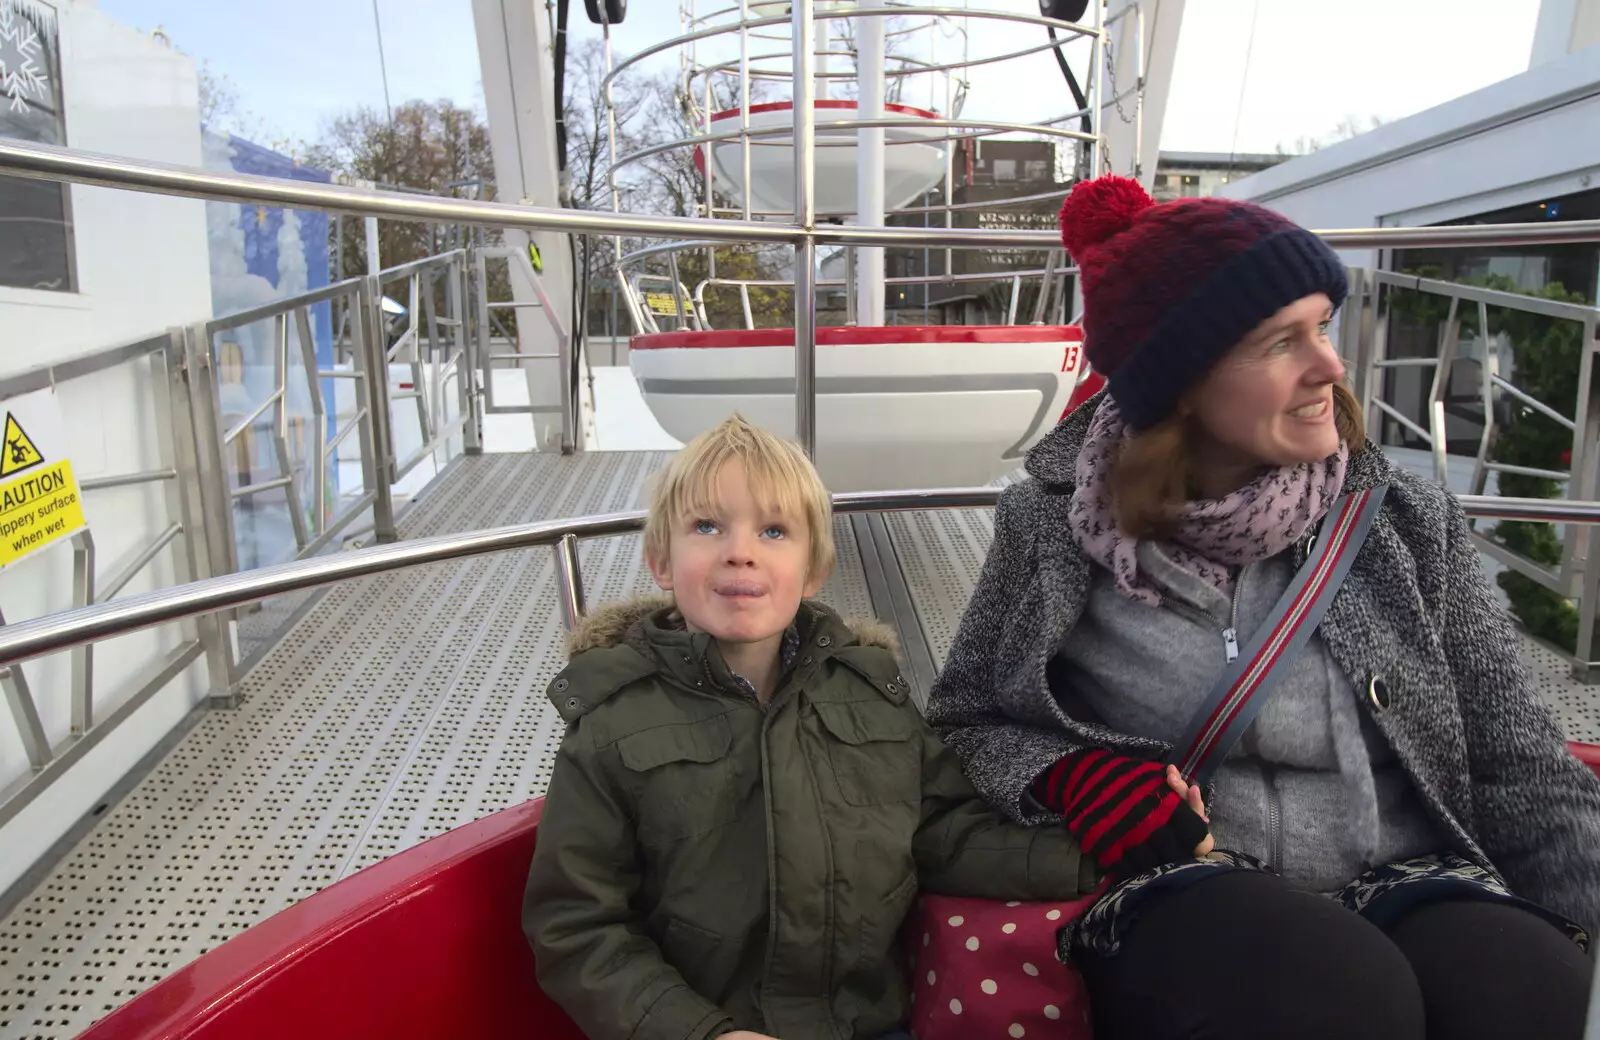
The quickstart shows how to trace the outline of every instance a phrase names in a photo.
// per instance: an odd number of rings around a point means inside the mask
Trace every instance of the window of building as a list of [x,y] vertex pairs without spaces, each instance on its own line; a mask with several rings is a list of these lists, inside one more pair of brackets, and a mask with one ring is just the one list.
[[996,159],[993,163],[993,176],[995,181],[1015,181],[1017,177],[1017,162],[1013,159]]
[[[59,24],[55,9],[39,0],[0,0],[0,137],[57,145],[66,144],[59,56]],[[0,223],[6,231],[0,238],[0,286],[67,292],[75,291],[72,237],[67,186],[56,182],[0,176]]]

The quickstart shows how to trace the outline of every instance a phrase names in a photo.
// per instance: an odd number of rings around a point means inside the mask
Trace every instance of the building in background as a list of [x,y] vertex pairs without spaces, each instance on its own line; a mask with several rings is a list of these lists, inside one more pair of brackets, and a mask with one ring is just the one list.
[[[981,140],[957,142],[953,159],[952,202],[972,207],[953,212],[954,227],[973,228],[1054,230],[1062,191],[1067,185],[1054,142],[1030,140]],[[1012,288],[1009,272],[1036,271],[1046,264],[1047,252],[1000,251],[998,250],[888,249],[886,259],[886,278],[942,276],[948,259],[951,274],[995,273],[994,282],[890,284],[887,290],[886,320],[890,325],[1001,324],[1009,319]],[[1036,277],[1024,280],[1018,300],[1018,321],[1030,321],[1039,282]],[[887,223],[898,226],[943,226],[944,213],[891,215]],[[914,205],[931,207],[943,205],[942,189],[935,188]],[[1011,205],[1004,200],[1043,195],[1048,197]]]
[[[886,320],[891,324],[996,324],[1032,321],[1040,282],[1036,274],[1022,278],[1013,314],[1011,272],[1037,272],[1047,264],[1047,252],[1030,252],[944,249],[889,249],[886,261],[887,278],[942,276],[948,255],[951,272],[960,276],[993,271],[996,280],[921,284],[892,284],[888,287]],[[1054,141],[985,139],[958,142],[953,162],[953,201],[960,207],[952,216],[955,227],[1055,231],[1063,192],[1071,184]],[[1154,180],[1157,201],[1212,195],[1224,185],[1293,158],[1280,154],[1161,152]],[[900,226],[943,225],[943,213],[894,215],[888,222]],[[843,292],[823,297],[829,320],[843,321]],[[824,277],[844,278],[845,264],[842,252],[825,262]],[[929,207],[942,205],[942,191],[936,188],[916,204]],[[1032,200],[1014,204],[1005,201],[1016,197]]]
[[[1312,228],[1433,226],[1572,221],[1600,217],[1600,96],[1600,4],[1545,4],[1528,71],[1226,186],[1221,194],[1258,202]],[[1427,275],[1449,281],[1475,282],[1526,294],[1557,293],[1591,304],[1600,299],[1600,248],[1590,241],[1522,246],[1475,246],[1446,249],[1342,249],[1341,256],[1353,266]],[[1456,454],[1475,455],[1483,426],[1481,371],[1486,345],[1476,337],[1460,342],[1445,396],[1447,448]],[[1383,399],[1421,429],[1428,429],[1433,370],[1421,364],[1397,368],[1383,378]],[[1430,358],[1439,352],[1439,321],[1430,313],[1416,320],[1391,312],[1385,350],[1391,358]],[[1384,421],[1383,442],[1416,448],[1428,446],[1416,430],[1392,419]],[[1497,348],[1498,376],[1515,379],[1516,351]]]
[[1159,203],[1180,198],[1206,197],[1216,194],[1223,186],[1295,157],[1284,154],[1161,151],[1159,155],[1152,194]]

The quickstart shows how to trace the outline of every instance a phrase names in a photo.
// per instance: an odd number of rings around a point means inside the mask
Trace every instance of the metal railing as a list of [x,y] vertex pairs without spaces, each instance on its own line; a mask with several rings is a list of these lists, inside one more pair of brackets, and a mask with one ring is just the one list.
[[[1600,402],[1594,401],[1594,361],[1600,342],[1600,308],[1387,271],[1351,270],[1351,297],[1345,308],[1345,355],[1354,360],[1356,390],[1367,415],[1369,437],[1381,443],[1385,421],[1394,423],[1428,447],[1436,482],[1448,484],[1447,405],[1456,364],[1473,360],[1480,366],[1472,405],[1482,409],[1482,424],[1468,484],[1469,493],[1482,495],[1491,475],[1514,474],[1565,482],[1570,497],[1586,501],[1599,494]],[[1577,324],[1582,340],[1573,385],[1573,418],[1526,392],[1502,375],[1500,351],[1490,325],[1490,309],[1537,314]],[[1580,605],[1573,673],[1582,680],[1600,674],[1594,643],[1600,596],[1600,561],[1591,561],[1592,534],[1585,525],[1566,531],[1559,564],[1554,568],[1519,553],[1492,536],[1473,530],[1474,543],[1485,556]],[[1571,434],[1567,470],[1538,468],[1495,461],[1490,457],[1500,429],[1504,404],[1545,417]],[[1418,293],[1449,300],[1432,355],[1391,357],[1389,345],[1396,293]],[[1418,418],[1408,414],[1393,401],[1396,378],[1411,369],[1428,380]],[[1463,357],[1463,305],[1473,307],[1481,357]]]
[[[235,509],[272,492],[283,495],[296,557],[314,555],[370,509],[378,539],[394,538],[391,487],[418,459],[395,466],[377,415],[388,418],[387,365],[409,365],[416,387],[432,386],[433,404],[419,397],[423,455],[466,424],[438,422],[446,385],[465,357],[461,345],[445,360],[439,347],[438,329],[454,325],[457,344],[464,342],[458,319],[463,255],[456,253],[333,285],[1,381],[0,397],[11,397],[147,360],[153,369],[154,427],[163,464],[152,470],[86,477],[79,484],[89,498],[109,489],[156,483],[166,486],[167,520],[113,575],[99,575],[93,529],[72,536],[72,606],[107,606],[169,549],[178,582],[235,573],[240,565]],[[32,688],[20,667],[0,668],[0,685],[35,778],[58,774],[204,653],[210,694],[221,702],[232,696],[236,663],[228,626],[234,618],[208,615],[187,628],[183,642],[156,658],[108,717],[99,720],[92,646],[75,647],[71,664],[71,726],[67,740],[56,747],[47,739]],[[225,416],[221,402],[224,381],[243,380],[245,330],[264,324],[272,377],[263,398]],[[338,300],[349,304],[351,365],[323,369],[317,359],[312,308]],[[383,283],[410,281],[408,325],[392,346],[385,347],[378,302]],[[342,444],[358,441],[364,482],[360,493],[330,502],[328,474]],[[303,389],[311,446],[301,461],[291,449],[289,431],[303,416],[291,414],[291,388]],[[273,457],[266,480],[249,476],[257,432],[264,430]],[[354,414],[344,417],[326,390],[333,380],[355,381]],[[452,315],[434,314],[431,279],[449,278]],[[329,436],[328,415],[345,422]],[[311,502],[302,495],[302,482],[310,476]],[[230,345],[238,357],[223,359]]]
[[[630,313],[634,316],[636,333],[657,333],[662,331],[658,316],[671,317],[676,323],[676,329],[708,329],[712,327],[705,313],[703,297],[690,293],[678,277],[676,260],[677,252],[668,253],[670,274],[654,274],[638,271],[618,280],[618,285]],[[658,284],[665,287],[673,297],[675,312],[670,315],[660,314],[650,303],[646,284]],[[749,313],[747,295],[745,311]]]
[[[170,622],[211,617],[265,599],[363,577],[489,554],[546,546],[556,549],[557,601],[569,626],[582,614],[585,596],[576,550],[581,539],[630,534],[642,530],[646,513],[637,510],[573,519],[545,521],[376,546],[328,556],[307,558],[243,573],[225,574],[119,601],[85,604],[50,616],[0,627],[0,668],[17,675],[22,661],[62,650],[86,650],[92,643]],[[44,757],[34,772],[0,801],[0,825],[10,818],[154,691],[182,671],[199,653],[198,645],[185,644],[160,662],[136,702],[126,703],[94,733],[72,738],[60,754]],[[842,493],[832,497],[835,512],[840,514],[908,510],[994,507],[1002,491],[998,487]],[[1469,517],[1600,524],[1600,503],[1474,496],[1459,497]]]
[[[1008,287],[1004,309],[1007,325],[1016,325],[1025,283],[1038,279],[1041,285],[1050,287],[1050,293],[1041,292],[1035,295],[1031,324],[1041,324],[1052,302],[1058,315],[1063,301],[1056,293],[1063,277],[1077,273],[1077,267],[1047,268],[887,277],[883,283],[890,286],[978,284],[1004,284]],[[756,328],[750,290],[754,288],[794,289],[794,281],[787,279],[754,279],[706,278],[697,283],[690,296],[693,308],[688,312],[704,330],[713,328],[706,302],[707,291],[724,288],[738,290],[745,330]],[[854,295],[848,291],[854,284],[853,271],[843,279],[816,279],[815,291],[845,288],[846,324],[855,324]],[[636,293],[644,280],[652,278],[669,281],[666,277],[635,274],[625,285],[624,292]],[[659,323],[651,320],[642,331],[660,332]],[[943,301],[929,300],[930,307]]]
[[[469,452],[481,447],[472,407],[471,351],[467,326],[467,281],[468,250],[458,249],[393,267],[372,276],[379,292],[397,282],[404,282],[406,303],[405,327],[391,343],[380,343],[386,386],[395,365],[405,366],[410,382],[387,389],[389,403],[413,400],[420,445],[404,460],[395,457],[392,413],[386,417],[387,483],[397,482],[458,437]],[[452,417],[448,387],[453,383],[455,407]],[[443,288],[443,314],[434,289]],[[385,328],[381,337],[386,340],[392,330]]]
[[[922,245],[988,249],[1009,248],[1044,250],[1060,247],[1057,232],[1007,229],[833,225],[802,227],[761,221],[715,220],[643,213],[576,210],[429,196],[217,171],[95,153],[12,139],[0,139],[0,173],[27,178],[85,184],[183,197],[318,210],[423,223],[453,223],[490,228],[671,239],[694,238],[737,243],[793,244],[808,240],[820,245]],[[1532,223],[1316,230],[1331,246],[1342,249],[1541,245],[1600,241],[1599,219]]]
[[[155,469],[85,477],[78,483],[87,500],[111,489],[159,486],[165,506],[159,532],[136,549],[116,573],[103,577],[98,573],[99,556],[92,528],[70,537],[72,549],[71,609],[90,609],[122,603],[116,597],[166,554],[177,582],[184,584],[212,575],[205,525],[193,494],[198,483],[192,410],[189,406],[189,359],[182,329],[0,380],[0,399],[48,388],[61,392],[79,380],[124,368],[149,369],[148,385],[153,399],[153,423],[143,429],[153,431],[159,462]],[[183,623],[177,643],[162,649],[125,679],[115,695],[106,696],[95,667],[93,645],[81,642],[72,649],[69,684],[70,726],[66,740],[52,744],[42,722],[32,687],[19,665],[0,666],[0,686],[32,772],[23,782],[42,789],[200,657],[220,659],[226,639],[217,617],[209,616]],[[0,802],[0,823],[14,812],[8,799]],[[102,716],[98,709],[106,701],[117,705]]]
[[[140,484],[163,484],[167,495],[167,523],[111,576],[96,575],[96,544],[90,528],[73,535],[71,610],[117,610],[150,597],[115,598],[169,549],[179,591],[238,584],[261,591],[257,578],[320,563],[319,553],[365,515],[376,542],[395,540],[393,485],[430,456],[459,440],[462,450],[482,449],[476,373],[488,367],[486,321],[469,331],[467,294],[475,291],[483,304],[483,260],[506,255],[530,283],[558,338],[562,393],[561,410],[564,451],[571,451],[577,426],[576,396],[568,391],[573,362],[570,339],[524,254],[512,250],[452,251],[191,325],[136,343],[0,381],[0,399],[64,384],[118,366],[150,361],[161,465],[150,470],[85,477],[80,485],[86,496]],[[236,609],[277,594],[245,595],[183,622],[182,641],[147,660],[104,718],[97,717],[93,639],[74,645],[70,665],[71,728],[65,739],[52,744],[27,677],[16,662],[0,665],[0,690],[32,771],[9,790],[0,790],[0,825],[203,656],[208,696],[215,705],[232,703],[237,680]],[[241,573],[236,510],[274,494],[282,497],[292,532],[292,562]],[[325,368],[317,356],[314,307],[341,302],[348,319],[336,348],[347,360]],[[251,340],[262,349],[247,360],[270,367],[271,377],[236,414],[223,411],[223,388],[240,393]],[[332,500],[329,476],[341,463],[340,448],[356,444],[363,486]],[[395,454],[395,410],[415,408],[420,445],[402,460]],[[406,304],[403,318],[391,326],[383,311],[384,289],[396,287]],[[264,479],[252,476],[258,432],[273,454]],[[296,455],[289,431],[305,418],[308,411],[309,448]],[[33,621],[11,624],[0,612],[0,633],[24,632]],[[353,401],[342,408],[336,385],[354,386]],[[391,393],[391,373],[402,381]],[[278,586],[287,592],[312,586]],[[480,276],[469,286],[469,268]]]
[[[216,443],[202,446],[212,454],[208,465],[218,473],[227,473],[228,449],[237,445],[247,457],[252,451],[260,420],[270,415],[267,435],[274,451],[276,477],[227,488],[228,499],[239,501],[280,489],[288,504],[297,553],[316,553],[379,499],[370,424],[371,402],[366,400],[369,357],[364,349],[352,350],[354,364],[349,371],[321,368],[317,357],[312,309],[321,304],[343,303],[349,321],[350,343],[364,344],[370,329],[369,287],[358,277],[202,323],[191,330],[198,347],[196,360],[204,370],[217,369],[215,384],[198,386],[202,407],[216,407],[218,421]],[[224,374],[214,360],[222,347],[218,338],[262,322],[271,322],[273,389],[243,418],[222,412],[219,390]],[[337,513],[328,493],[330,467],[336,467],[339,448],[351,435],[360,435],[365,470],[363,495]],[[291,359],[297,355],[309,414],[310,446],[308,450],[312,501],[308,510],[300,492],[304,467],[297,465],[290,438],[291,407]],[[356,411],[349,421],[328,436],[329,415],[338,418],[336,403],[325,400],[324,380],[356,380],[358,390]],[[234,571],[239,565],[232,507],[215,509],[218,522],[224,525],[227,556],[216,561],[220,570]]]
[[[577,361],[572,336],[525,251],[507,247],[485,247],[472,250],[475,305],[477,309],[476,336],[471,340],[475,353],[472,366],[483,403],[482,414],[544,414],[554,412],[560,415],[560,448],[565,454],[578,450],[579,406],[573,374]],[[494,371],[498,365],[521,369],[528,361],[555,360],[558,364],[558,403],[545,405],[532,400],[531,382],[529,405],[504,405],[494,400]],[[523,352],[519,337],[510,336],[511,350],[505,353],[493,353],[493,317],[496,311],[516,311],[537,308],[557,342],[555,352]],[[504,259],[515,282],[519,277],[531,291],[533,300],[489,300],[487,261]]]
[[[111,603],[79,608],[0,628],[0,667],[12,666],[27,659],[184,618],[232,609],[255,601],[371,575],[476,556],[557,544],[566,535],[578,539],[622,535],[642,530],[646,512],[635,510],[586,517],[544,521],[417,539],[284,563],[248,572],[220,576]],[[833,496],[833,510],[839,514],[892,511],[995,507],[1003,489],[980,487],[839,493]],[[1600,525],[1600,502],[1457,495],[1467,515],[1474,518]]]
[[[810,51],[803,48],[796,55],[796,76],[806,89],[796,95],[796,210],[792,226],[755,221],[667,217],[650,214],[569,210],[436,197],[205,170],[143,160],[93,154],[30,142],[0,139],[0,173],[189,197],[323,210],[388,219],[613,236],[788,244],[795,247],[796,431],[801,444],[814,454],[816,302],[814,296],[816,250],[821,244],[1049,250],[1060,248],[1055,232],[991,229],[817,225],[814,209],[812,150],[813,113],[809,95]],[[1317,232],[1331,245],[1344,248],[1377,248],[1536,245],[1600,240],[1600,220],[1493,225],[1329,230]],[[810,4],[793,4],[796,30],[811,28]]]

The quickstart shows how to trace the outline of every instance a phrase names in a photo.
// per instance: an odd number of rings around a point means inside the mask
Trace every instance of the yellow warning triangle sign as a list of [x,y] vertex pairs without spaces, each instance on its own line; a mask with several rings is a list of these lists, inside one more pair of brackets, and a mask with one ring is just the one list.
[[42,463],[45,459],[12,414],[8,413],[5,421],[3,451],[0,451],[0,478],[8,477],[14,474]]

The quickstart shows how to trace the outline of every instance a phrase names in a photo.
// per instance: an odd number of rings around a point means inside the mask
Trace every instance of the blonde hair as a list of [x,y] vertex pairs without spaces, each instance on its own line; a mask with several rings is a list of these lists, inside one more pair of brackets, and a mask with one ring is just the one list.
[[805,520],[809,542],[808,580],[821,583],[831,574],[835,560],[830,496],[813,465],[799,446],[752,425],[736,414],[690,442],[670,460],[654,481],[644,532],[645,559],[663,563],[670,558],[671,531],[675,525],[690,516],[709,516],[717,513],[716,486],[723,467],[734,460],[741,464],[752,495],[764,506],[785,516]]
[[[1193,495],[1195,476],[1190,448],[1195,439],[1187,409],[1180,407],[1173,415],[1154,426],[1133,436],[1125,443],[1109,478],[1112,506],[1117,525],[1136,538],[1161,540],[1173,534],[1178,508]],[[1361,450],[1365,443],[1362,407],[1348,388],[1336,383],[1332,388],[1336,428],[1352,454]]]

